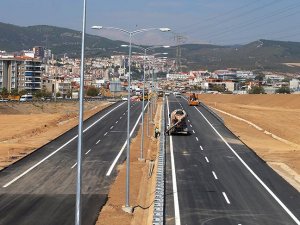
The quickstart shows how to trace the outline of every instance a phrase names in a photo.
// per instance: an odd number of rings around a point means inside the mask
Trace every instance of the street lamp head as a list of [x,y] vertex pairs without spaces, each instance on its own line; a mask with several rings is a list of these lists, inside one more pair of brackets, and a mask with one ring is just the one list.
[[92,26],[91,29],[103,29],[103,26]]
[[171,31],[171,29],[169,28],[159,28],[160,31],[165,32]]
[[166,52],[160,54],[167,55],[169,54]]
[[129,45],[127,45],[123,44],[123,45],[120,46],[122,47],[129,47]]
[[170,48],[170,46],[164,45],[166,46],[161,46],[164,48]]

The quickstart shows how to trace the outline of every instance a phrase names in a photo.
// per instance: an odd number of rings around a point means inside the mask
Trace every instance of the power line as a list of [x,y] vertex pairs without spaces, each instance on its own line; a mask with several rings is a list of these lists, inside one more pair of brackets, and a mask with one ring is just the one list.
[[[297,8],[298,7],[295,7],[300,5],[299,3],[294,5],[285,8],[285,9],[278,10],[274,12],[270,15],[265,15],[261,17],[258,17],[253,20],[246,23],[241,23],[237,25],[232,27],[232,26],[224,28],[223,31],[219,32],[211,33],[207,36],[208,35],[204,35],[209,38],[210,37],[214,37],[222,35],[226,33],[229,33],[233,31],[240,31],[242,30],[249,29],[249,26],[253,26],[260,25],[258,26],[265,25],[270,23],[274,23],[275,20],[263,23],[262,20],[267,19],[271,19],[269,18],[274,17],[284,13],[288,12]],[[299,11],[298,11],[290,14],[279,17],[280,19],[292,16],[298,14]],[[242,28],[240,29],[238,30],[238,28]]]

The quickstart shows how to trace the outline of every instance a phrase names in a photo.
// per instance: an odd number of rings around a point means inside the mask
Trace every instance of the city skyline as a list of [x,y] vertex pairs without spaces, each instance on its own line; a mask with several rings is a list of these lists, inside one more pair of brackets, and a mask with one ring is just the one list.
[[[133,0],[128,2],[118,1],[107,2],[104,4],[95,0],[89,0],[87,7],[87,33],[101,36],[116,40],[123,40],[127,41],[127,36],[111,30],[107,31],[94,31],[89,28],[94,25],[112,26],[132,30],[143,28],[156,27],[170,27],[174,33],[178,34],[184,37],[183,43],[203,43],[223,45],[238,44],[243,44],[260,39],[264,39],[288,41],[300,41],[300,29],[295,22],[300,20],[300,2],[293,0],[282,1],[278,0],[246,0],[242,1],[234,0],[224,2],[220,0],[212,2],[207,0],[199,1],[166,1],[162,2],[156,1],[139,1]],[[12,1],[4,0],[0,9],[0,22],[8,23],[21,26],[40,25],[50,25],[80,30],[82,17],[82,1],[74,1],[66,0],[60,1],[56,0],[48,1],[42,0],[38,2],[34,0],[23,1],[19,0]],[[137,44],[151,44],[155,43],[166,44],[174,44],[174,34],[162,34],[158,32],[148,32],[137,37],[133,40]]]

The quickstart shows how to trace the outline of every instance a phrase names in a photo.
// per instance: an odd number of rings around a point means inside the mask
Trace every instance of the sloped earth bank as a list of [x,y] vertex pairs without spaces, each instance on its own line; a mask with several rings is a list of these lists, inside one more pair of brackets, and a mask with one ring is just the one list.
[[[146,127],[147,115],[145,115],[145,128],[144,135],[145,133],[144,156],[147,161],[139,161],[140,154],[141,132],[141,126],[136,137],[131,141],[130,162],[130,195],[129,202],[133,209],[134,210],[132,214],[127,213],[122,210],[122,208],[125,204],[125,190],[126,168],[126,161],[117,168],[118,172],[116,179],[110,188],[106,205],[102,208],[96,225],[148,225],[152,224],[153,208],[153,203],[155,191],[155,180],[157,156],[159,145],[158,141],[154,137],[154,128],[160,125],[160,119],[162,103],[158,101],[158,104],[155,116],[154,123],[149,128],[149,137],[147,137]],[[154,163],[153,173],[149,173],[153,161]]]
[[200,94],[199,99],[207,105],[215,109],[215,112],[224,119],[226,126],[248,146],[252,149],[278,173],[300,192],[300,102],[300,95],[242,95]]
[[[4,168],[54,139],[68,130],[74,127],[78,124],[78,115],[79,107],[78,102],[50,102],[14,103],[0,103],[0,169]],[[113,103],[101,101],[84,102],[84,118],[86,119]]]

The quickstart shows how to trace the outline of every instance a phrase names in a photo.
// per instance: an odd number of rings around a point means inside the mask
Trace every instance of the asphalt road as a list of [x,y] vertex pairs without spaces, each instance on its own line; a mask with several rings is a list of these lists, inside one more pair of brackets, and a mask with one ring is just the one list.
[[188,114],[188,124],[190,135],[186,136],[180,135],[167,138],[166,175],[166,210],[165,225],[190,225],[194,224],[213,225],[290,225],[299,224],[300,214],[300,193],[278,175],[262,160],[236,137],[215,117],[201,106],[195,107],[189,106],[184,98],[177,98],[170,96],[166,107],[171,111],[182,107]]
[[[77,138],[78,128],[76,127],[4,170],[0,172],[0,225],[69,225],[74,224],[75,218],[76,177],[77,145]],[[107,173],[112,164],[126,140],[127,116],[127,102],[124,102],[115,104],[100,112],[84,122],[83,148],[82,215],[82,225],[93,225],[97,219],[99,211],[106,201],[109,186],[112,182],[116,174],[114,168],[109,176]],[[131,114],[131,130],[138,125],[137,120],[141,113],[141,103],[132,103]],[[116,164],[125,160],[125,149],[118,160],[116,160]],[[133,132],[134,137],[137,132]]]

